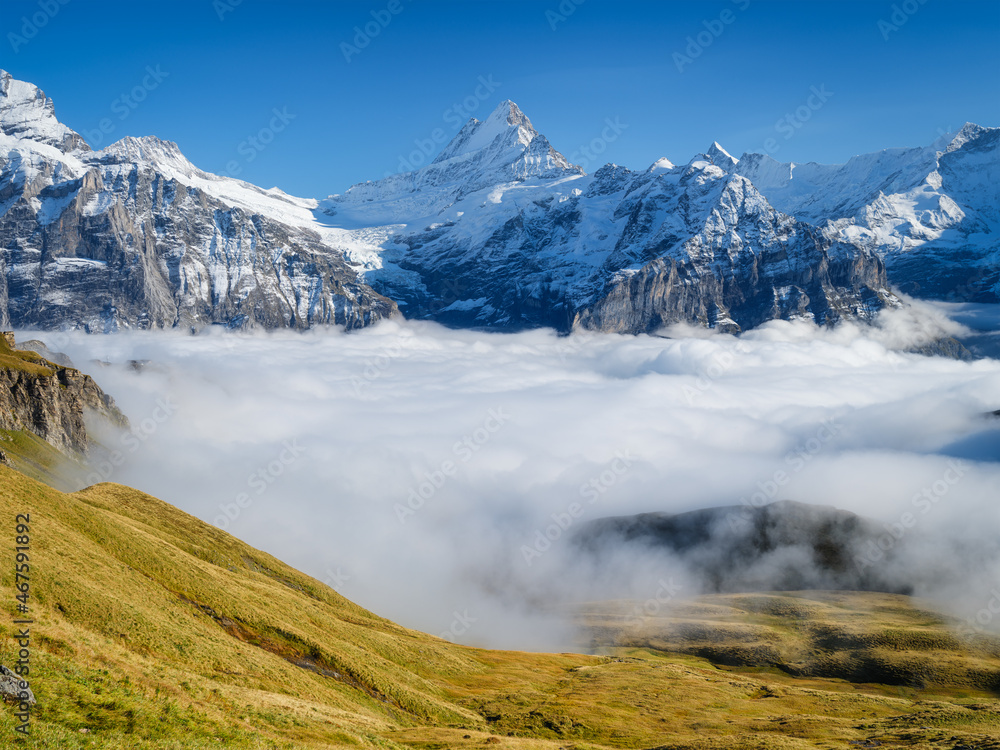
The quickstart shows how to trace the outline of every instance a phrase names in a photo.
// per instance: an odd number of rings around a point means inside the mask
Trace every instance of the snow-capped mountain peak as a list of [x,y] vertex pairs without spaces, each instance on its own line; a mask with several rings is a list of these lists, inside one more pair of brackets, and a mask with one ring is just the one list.
[[730,155],[718,142],[713,142],[705,152],[697,154],[689,161],[689,166],[693,166],[701,162],[706,162],[718,168],[727,173],[733,173],[737,166],[738,160]]
[[7,71],[0,70],[0,134],[21,141],[31,141],[52,146],[66,153],[77,150],[90,150],[80,135],[58,121],[55,115],[53,102],[35,85],[14,79]]
[[947,146],[944,150],[948,153],[958,150],[970,142],[978,138],[988,131],[996,129],[985,128],[974,123],[968,122],[957,132],[953,134]]
[[499,140],[503,140],[506,144],[512,141],[527,147],[539,134],[534,128],[528,118],[512,100],[503,100],[483,122],[473,117],[443,150],[433,162],[437,163],[463,156],[487,148]]
[[137,137],[127,136],[111,144],[95,155],[100,161],[108,163],[128,163],[137,162],[147,164],[162,169],[166,168],[187,175],[193,174],[198,170],[182,153],[176,143],[151,136]]
[[665,157],[661,157],[648,168],[647,172],[652,173],[674,169],[675,165],[670,160]]
[[410,221],[435,216],[466,196],[479,191],[532,181],[582,177],[585,173],[552,147],[548,139],[534,128],[528,118],[513,101],[505,100],[483,121],[472,117],[433,162],[419,169],[389,176],[380,180],[356,184],[343,194],[331,196],[319,206],[326,215],[339,217],[334,224],[341,227],[354,227],[364,224],[404,224]]
[[716,141],[712,143],[706,154],[714,165],[718,166],[728,172],[731,172],[739,161],[730,154]]
[[471,168],[482,174],[494,174],[499,170],[512,172],[511,177],[516,180],[546,176],[560,176],[565,169],[583,175],[582,169],[570,164],[566,158],[552,147],[548,140],[533,127],[530,120],[512,100],[503,100],[485,120],[471,119],[430,165],[430,169],[437,167],[446,168],[450,165],[468,163],[463,169]]

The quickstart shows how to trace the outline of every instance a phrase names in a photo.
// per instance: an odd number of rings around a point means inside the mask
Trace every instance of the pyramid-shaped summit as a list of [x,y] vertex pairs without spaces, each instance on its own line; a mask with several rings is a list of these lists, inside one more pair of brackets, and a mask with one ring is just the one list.
[[[442,168],[450,163],[475,162],[475,172],[506,177],[504,181],[525,179],[533,177],[563,176],[566,172],[584,174],[581,169],[570,164],[566,157],[553,148],[547,139],[534,128],[530,120],[514,101],[504,100],[482,121],[472,117],[431,164]],[[507,175],[496,175],[505,171]]]
[[478,151],[489,146],[499,139],[507,143],[515,141],[525,146],[529,145],[533,139],[539,135],[528,118],[513,101],[503,100],[483,122],[472,117],[456,136],[442,151],[434,161],[437,163]]

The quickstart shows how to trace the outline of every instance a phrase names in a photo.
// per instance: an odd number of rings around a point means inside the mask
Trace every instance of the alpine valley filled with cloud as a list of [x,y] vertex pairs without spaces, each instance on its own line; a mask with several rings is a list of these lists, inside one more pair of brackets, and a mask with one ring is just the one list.
[[[965,122],[904,146],[869,126],[879,145],[836,163],[784,160],[813,127],[833,143],[855,137],[822,118],[846,90],[824,84],[769,130],[740,129],[717,116],[698,153],[676,153],[671,130],[723,95],[689,90],[655,124],[657,154],[641,164],[597,163],[643,125],[610,115],[584,149],[539,132],[547,118],[563,133],[582,76],[594,97],[639,111],[660,93],[635,94],[636,81],[722,80],[767,46],[736,35],[759,13],[799,30],[840,4],[724,3],[652,11],[646,22],[595,2],[347,5],[204,3],[208,26],[189,26],[193,3],[153,20],[120,19],[123,49],[159,50],[166,68],[115,124],[69,126],[45,79],[74,81],[73,113],[86,106],[96,64],[45,66],[69,18],[92,29],[74,3],[26,4],[0,61],[0,561],[0,745],[63,748],[577,748],[1000,748],[1000,122]],[[307,129],[296,55],[345,53],[322,72],[387,92],[411,40],[442,39],[459,27],[458,49],[480,51],[504,73],[462,111],[469,116],[433,131],[434,152],[405,157],[412,96],[399,94],[369,137],[351,99],[318,131]],[[268,138],[239,169],[197,167],[167,135],[193,118],[205,121],[194,148],[217,151],[201,95],[233,100],[287,93],[288,108],[269,107]],[[960,32],[916,2],[826,18],[809,59],[831,72],[849,64],[820,54],[863,32],[877,60],[897,60],[889,44]],[[317,156],[286,163],[290,179],[331,175],[317,155],[328,146],[380,173],[403,142],[402,170],[304,197],[253,183],[270,143],[308,138]],[[656,62],[613,37],[629,65],[565,69],[563,43],[625,32],[642,36],[684,27]],[[182,72],[188,62],[227,66],[201,35],[209,30],[247,57],[273,38],[263,78],[225,72],[234,92]],[[134,132],[144,100],[185,79],[193,104],[148,135]],[[987,4],[958,3],[980,20],[959,20],[986,69],[996,56],[977,34],[1000,26]],[[425,46],[409,59],[426,84],[460,64]],[[958,82],[946,110],[990,116]],[[518,85],[546,112],[535,124],[515,101]],[[535,61],[508,68],[507,44]],[[783,144],[727,151],[725,133],[741,143]],[[997,99],[981,69],[982,99]]]

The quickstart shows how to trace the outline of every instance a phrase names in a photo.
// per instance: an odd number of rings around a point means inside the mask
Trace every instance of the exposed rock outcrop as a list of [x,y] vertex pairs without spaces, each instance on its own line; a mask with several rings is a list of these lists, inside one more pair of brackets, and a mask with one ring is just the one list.
[[197,170],[174,144],[154,138],[126,138],[96,153],[81,138],[56,120],[52,104],[41,91],[0,71],[0,324],[16,328],[74,327],[102,333],[120,328],[202,327],[214,323],[232,327],[301,328],[326,324],[355,329],[397,314],[396,304],[367,287],[340,249],[320,235],[325,230],[312,217],[311,202]]
[[[784,164],[761,154],[730,155],[717,143],[682,166],[661,158],[644,171],[608,164],[589,174],[557,151],[512,101],[504,101],[482,121],[472,118],[429,164],[424,153],[408,171],[355,185],[320,202],[199,170],[173,144],[154,137],[127,137],[97,152],[55,117],[53,105],[36,87],[0,71],[0,325],[109,331],[119,328],[286,327],[299,329],[331,324],[357,329],[399,313],[452,326],[514,330],[544,326],[638,333],[679,321],[736,332],[773,320],[804,318],[825,326],[847,318],[868,321],[883,307],[901,304],[892,287],[917,296],[995,302],[1000,294],[997,193],[1000,171],[1000,130],[970,124],[924,148],[883,150],[854,158],[842,165]],[[606,136],[628,127],[608,119]]]
[[8,344],[8,338],[4,337],[0,344],[0,429],[30,431],[61,451],[81,456],[88,452],[91,443],[86,424],[87,413],[94,413],[119,426],[127,426],[127,421],[110,396],[104,393],[90,377],[73,368],[56,364],[35,355],[29,358],[14,358],[15,353]]
[[5,666],[0,665],[0,698],[5,702],[36,704],[36,700],[30,688],[22,678]]

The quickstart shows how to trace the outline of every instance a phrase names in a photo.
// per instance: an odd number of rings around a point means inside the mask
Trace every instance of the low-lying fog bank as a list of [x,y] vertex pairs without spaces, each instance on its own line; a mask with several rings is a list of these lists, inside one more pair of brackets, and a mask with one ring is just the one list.
[[878,328],[821,330],[805,322],[774,322],[739,338],[679,327],[666,332],[673,338],[530,332],[510,335],[448,330],[429,324],[392,322],[352,335],[333,330],[250,335],[155,332],[103,336],[18,332],[66,353],[115,397],[132,422],[131,434],[104,436],[115,453],[91,479],[128,483],[176,505],[299,567],[375,612],[409,626],[477,645],[551,649],[571,647],[570,627],[551,612],[566,601],[609,597],[648,600],[669,585],[677,597],[699,592],[698,570],[630,549],[596,567],[567,540],[576,527],[602,516],[791,500],[835,506],[878,520],[892,536],[919,544],[924,565],[940,574],[920,589],[959,617],[996,630],[1000,620],[1000,565],[993,552],[1000,529],[1000,421],[985,415],[1000,408],[1000,360],[961,361],[899,352],[925,340],[928,332],[967,335],[941,313],[924,308],[886,313]]

